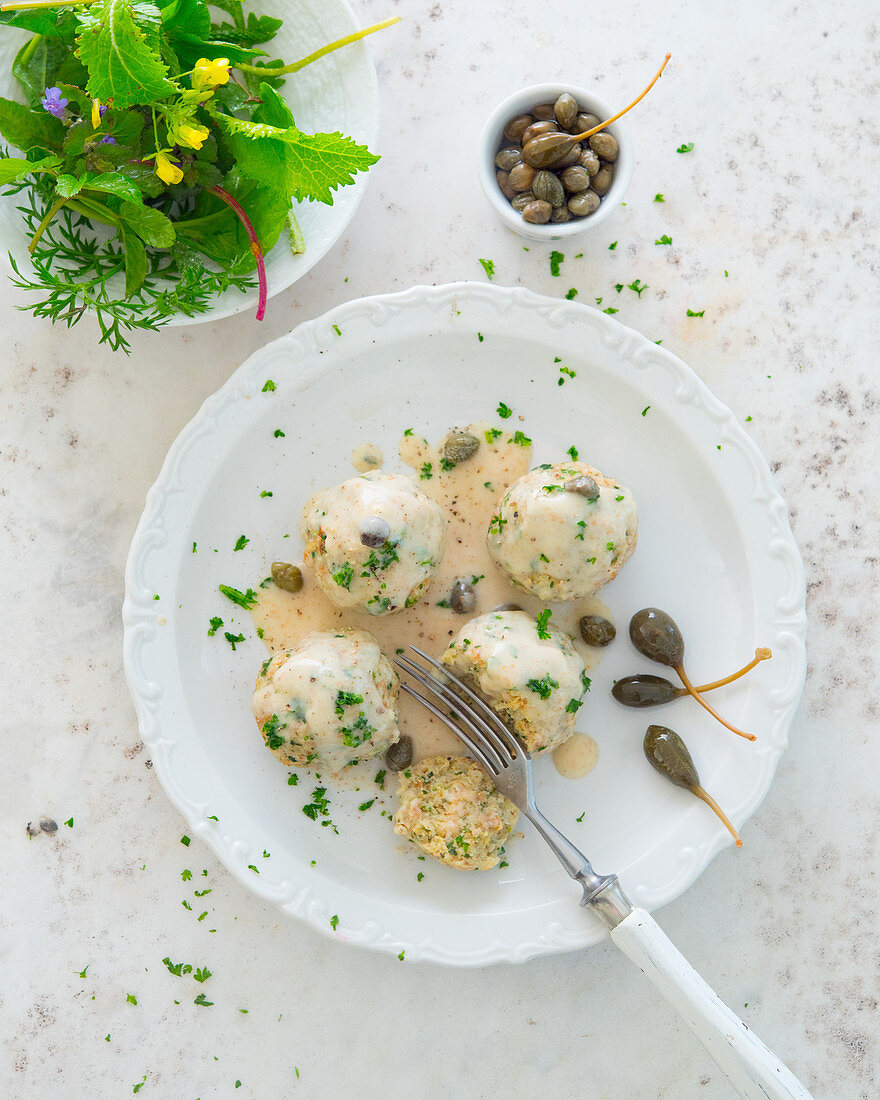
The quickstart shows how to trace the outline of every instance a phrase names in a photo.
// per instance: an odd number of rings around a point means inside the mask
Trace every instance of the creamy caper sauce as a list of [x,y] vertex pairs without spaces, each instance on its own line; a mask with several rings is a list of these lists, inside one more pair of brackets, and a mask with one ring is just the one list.
[[[447,469],[442,444],[433,445],[414,429],[403,435],[398,450],[401,461],[412,469],[417,486],[443,509],[448,521],[445,553],[425,597],[415,606],[387,615],[373,616],[354,609],[341,610],[331,605],[315,580],[309,559],[293,558],[302,568],[304,583],[301,592],[285,592],[272,585],[258,589],[259,599],[251,614],[270,652],[293,648],[308,632],[350,626],[369,631],[389,658],[413,644],[439,658],[468,619],[491,611],[500,604],[515,603],[533,615],[548,605],[514,588],[491,562],[486,545],[486,531],[508,486],[526,473],[531,465],[531,447],[513,442],[515,428],[494,436],[492,424],[475,422],[461,429],[481,441],[474,455]],[[437,753],[461,754],[461,743],[444,725],[403,692],[400,698],[400,731],[413,739],[415,761]],[[601,660],[601,651],[583,644],[576,623],[583,614],[599,614],[611,619],[608,608],[595,597],[566,605],[552,605],[551,624],[569,635],[588,672]],[[461,579],[473,590],[473,607],[464,615],[452,611],[453,585]],[[578,719],[580,728],[589,728],[589,695]]]
[[383,465],[383,455],[381,449],[377,445],[368,442],[357,445],[352,451],[351,460],[354,468],[360,472],[378,469]]
[[578,731],[573,734],[571,738],[553,751],[553,760],[559,774],[565,778],[576,779],[586,776],[596,765],[598,761],[599,751],[596,741],[588,734]]

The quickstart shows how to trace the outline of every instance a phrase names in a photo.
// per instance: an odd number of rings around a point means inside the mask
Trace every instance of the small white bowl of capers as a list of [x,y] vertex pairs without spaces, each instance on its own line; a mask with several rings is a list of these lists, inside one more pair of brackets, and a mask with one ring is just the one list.
[[626,128],[619,120],[600,130],[600,123],[615,114],[607,104],[586,89],[559,82],[539,84],[518,91],[500,103],[487,120],[480,139],[479,178],[486,197],[504,223],[515,232],[530,239],[552,241],[574,236],[603,222],[624,197],[632,179],[634,164],[632,143]]

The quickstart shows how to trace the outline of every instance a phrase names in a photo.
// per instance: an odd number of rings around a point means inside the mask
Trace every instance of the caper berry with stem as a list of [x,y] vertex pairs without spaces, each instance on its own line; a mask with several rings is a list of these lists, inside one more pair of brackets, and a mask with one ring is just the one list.
[[413,746],[412,739],[407,735],[403,734],[396,743],[390,746],[385,754],[385,763],[387,768],[394,772],[398,772],[409,766],[412,762],[413,756]]
[[[651,674],[637,674],[621,678],[612,686],[612,695],[620,704],[634,708],[643,708],[662,705],[689,694],[685,688],[676,686],[664,678]],[[768,648],[760,647],[755,652],[755,657],[740,670],[724,678],[696,686],[694,690],[700,694],[723,687],[748,673],[761,661],[769,659],[772,655]]]
[[756,740],[755,736],[747,733],[730,724],[708,703],[701,696],[691,683],[683,667],[684,651],[684,641],[679,627],[668,613],[656,608],[645,608],[636,613],[631,620],[629,629],[631,641],[637,650],[650,659],[674,668],[688,693],[723,725],[734,733],[749,740]]
[[271,564],[271,577],[278,588],[290,592],[295,593],[301,590],[303,586],[303,575],[300,568],[290,563],[277,561]]
[[674,731],[666,727],[658,725],[650,725],[646,732],[643,744],[645,755],[652,766],[674,784],[688,790],[707,804],[726,827],[734,839],[737,847],[742,847],[742,841],[733,825],[714,800],[701,786],[699,775],[690,753],[681,737]]
[[607,619],[599,615],[591,614],[580,617],[578,625],[580,634],[586,644],[596,647],[604,647],[610,644],[616,636],[616,627]]

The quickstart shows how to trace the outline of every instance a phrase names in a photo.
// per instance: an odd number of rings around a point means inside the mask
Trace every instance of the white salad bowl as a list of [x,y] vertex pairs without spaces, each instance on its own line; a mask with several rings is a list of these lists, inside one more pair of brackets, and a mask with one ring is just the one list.
[[[288,77],[280,91],[291,109],[297,126],[305,132],[340,132],[376,152],[379,123],[378,83],[367,43],[362,40],[337,50]],[[285,232],[265,259],[269,299],[280,293],[302,277],[323,258],[345,230],[355,214],[374,166],[368,173],[358,173],[353,184],[335,190],[332,205],[307,201],[293,204],[293,210],[306,243],[301,254],[292,254]],[[251,0],[247,9],[284,20],[276,37],[263,46],[270,58],[282,57],[290,64],[330,42],[357,31],[361,25],[345,0]],[[14,197],[0,200],[0,251],[11,253],[23,274],[31,270],[27,248],[28,237]],[[195,316],[174,315],[167,324],[174,326],[192,325],[254,310],[259,294],[255,286],[244,294],[231,287],[220,295],[209,309]],[[29,33],[4,26],[0,32],[0,95],[22,101],[21,89],[11,74],[12,62]]]
[[505,126],[512,117],[529,112],[536,106],[554,102],[562,92],[568,92],[575,97],[581,110],[595,114],[602,120],[612,117],[619,108],[613,109],[588,89],[568,83],[554,82],[538,84],[519,90],[502,101],[487,119],[479,140],[478,159],[478,175],[483,190],[490,204],[504,224],[519,235],[538,241],[556,241],[579,236],[603,223],[624,198],[631,182],[634,169],[633,143],[626,127],[620,120],[607,127],[607,131],[618,140],[619,150],[612,185],[596,211],[588,217],[574,219],[566,223],[537,225],[526,222],[505,197],[498,186],[494,158],[500,147]]

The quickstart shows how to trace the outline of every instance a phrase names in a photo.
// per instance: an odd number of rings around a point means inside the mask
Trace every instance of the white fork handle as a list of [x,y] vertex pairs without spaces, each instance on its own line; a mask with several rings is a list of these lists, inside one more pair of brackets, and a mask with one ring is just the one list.
[[647,912],[641,909],[635,909],[611,930],[611,939],[643,972],[678,1013],[717,1064],[727,1075],[739,1095],[747,1100],[811,1100],[810,1094],[791,1072],[720,999],[681,954]]

